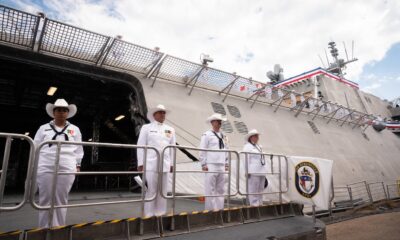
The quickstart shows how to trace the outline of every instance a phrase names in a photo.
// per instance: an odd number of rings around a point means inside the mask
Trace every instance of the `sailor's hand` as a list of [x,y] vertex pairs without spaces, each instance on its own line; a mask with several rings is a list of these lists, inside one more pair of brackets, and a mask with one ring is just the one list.
[[203,171],[208,171],[208,169],[207,165],[203,165],[202,168]]
[[76,166],[76,172],[80,172],[80,168],[82,168],[80,166]]
[[229,165],[225,165],[225,171],[228,171],[229,167]]
[[137,171],[141,172],[142,170],[143,172],[143,165],[137,167]]
[[173,166],[170,166],[170,172],[172,173],[174,169]]

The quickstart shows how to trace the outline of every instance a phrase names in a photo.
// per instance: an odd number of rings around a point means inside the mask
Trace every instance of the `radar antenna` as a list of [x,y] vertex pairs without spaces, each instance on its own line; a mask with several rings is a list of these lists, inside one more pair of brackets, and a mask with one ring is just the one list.
[[271,81],[271,83],[275,83],[284,80],[283,69],[280,65],[281,64],[275,64],[274,67],[274,71],[268,71],[266,74],[266,75]]
[[352,41],[352,55],[350,60],[348,57],[347,49],[344,41],[343,45],[346,57],[346,62],[343,58],[339,58],[339,52],[334,41],[332,41],[328,43],[328,48],[330,51],[331,55],[333,59],[333,62],[329,62],[328,56],[326,50],[324,50],[325,52],[328,67],[325,67],[325,63],[324,65],[320,56],[319,56],[322,63],[325,69],[326,70],[331,73],[336,75],[342,77],[346,74],[344,71],[346,69],[346,65],[352,62],[354,62],[358,60],[358,59],[353,57],[354,49],[354,41]]

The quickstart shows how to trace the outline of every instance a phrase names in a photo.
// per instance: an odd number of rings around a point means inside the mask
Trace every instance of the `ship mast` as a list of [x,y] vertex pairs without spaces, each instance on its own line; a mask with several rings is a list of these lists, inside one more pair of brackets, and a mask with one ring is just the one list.
[[338,50],[334,41],[332,41],[328,43],[328,47],[330,51],[331,55],[333,59],[333,62],[329,62],[328,58],[327,56],[328,65],[327,63],[328,67],[325,70],[340,77],[344,77],[345,73],[344,71],[346,67],[347,64],[357,61],[358,59],[353,57],[354,44],[354,40],[352,43],[352,55],[351,53],[352,58],[350,60],[348,57],[346,46],[343,41],[344,50],[345,48],[346,57],[346,61],[343,59],[339,58],[339,55]]

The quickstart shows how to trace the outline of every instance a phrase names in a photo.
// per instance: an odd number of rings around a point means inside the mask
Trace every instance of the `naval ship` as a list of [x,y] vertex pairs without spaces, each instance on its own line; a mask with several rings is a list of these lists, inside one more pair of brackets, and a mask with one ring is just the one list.
[[[330,215],[337,209],[350,209],[384,200],[399,199],[400,149],[400,116],[399,99],[390,102],[360,90],[358,84],[344,78],[345,65],[357,59],[340,59],[334,42],[328,43],[334,61],[328,66],[312,69],[289,78],[283,78],[282,69],[278,64],[268,75],[270,82],[259,81],[212,67],[213,58],[203,54],[200,63],[190,61],[164,53],[158,48],[152,49],[122,40],[121,36],[111,37],[48,18],[43,13],[35,14],[0,5],[0,107],[1,111],[0,126],[2,164],[0,186],[0,239],[147,239],[151,238],[192,239],[214,238],[225,239],[326,239],[325,223],[315,218],[318,212]],[[260,140],[266,152],[279,163],[287,156],[309,156],[333,160],[333,182],[329,212],[324,212],[297,204],[282,196],[286,186],[284,165],[274,168],[279,177],[269,183],[278,187],[265,197],[265,205],[251,208],[245,204],[245,196],[238,194],[239,182],[234,165],[229,172],[229,192],[226,198],[226,209],[218,212],[203,211],[202,196],[204,189],[198,156],[200,137],[209,127],[204,120],[213,113],[220,113],[228,118],[221,127],[228,138],[233,159],[243,146],[243,137],[251,129],[256,129],[263,134]],[[82,172],[78,174],[71,192],[67,220],[69,225],[45,229],[37,228],[37,212],[42,206],[38,206],[34,188],[35,150],[31,140],[39,126],[49,120],[44,109],[45,104],[61,97],[78,106],[78,114],[72,120],[82,131],[85,154],[82,164]],[[175,128],[177,137],[176,165],[168,195],[170,215],[142,219],[140,209],[143,204],[143,191],[133,179],[136,172],[136,142],[142,125],[149,122],[146,117],[147,109],[161,103],[171,110],[166,123]],[[307,217],[307,212],[312,212],[314,217]]]

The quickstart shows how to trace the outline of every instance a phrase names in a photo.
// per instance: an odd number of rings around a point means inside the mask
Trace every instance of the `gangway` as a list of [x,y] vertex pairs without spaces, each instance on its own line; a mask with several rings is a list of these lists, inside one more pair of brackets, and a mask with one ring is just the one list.
[[[106,208],[114,205],[131,204],[123,211],[128,211],[132,207],[141,209],[139,216],[135,216],[116,219],[97,219],[93,221],[46,228],[33,228],[25,229],[23,225],[13,230],[0,233],[0,239],[99,239],[124,239],[177,238],[181,239],[190,238],[222,238],[226,237],[239,234],[256,239],[260,238],[279,239],[290,235],[300,237],[308,236],[312,239],[323,239],[325,232],[325,225],[318,220],[304,216],[302,212],[303,205],[283,201],[281,196],[278,202],[255,207],[239,204],[241,201],[229,201],[237,195],[244,195],[248,192],[239,192],[239,176],[240,153],[232,150],[209,150],[183,146],[166,146],[170,148],[203,151],[228,151],[231,166],[227,172],[229,183],[229,189],[225,195],[226,204],[224,209],[213,211],[204,210],[188,211],[179,211],[177,205],[186,204],[183,202],[197,195],[178,196],[174,191],[171,196],[163,195],[163,188],[159,186],[161,196],[173,199],[172,212],[162,216],[143,217],[143,204],[154,199],[156,195],[146,199],[143,192],[123,199],[83,203],[71,203],[57,207],[52,200],[50,206],[41,206],[36,203],[36,170],[41,147],[50,143],[54,144],[57,148],[53,183],[56,184],[56,176],[64,174],[89,175],[99,174],[103,175],[126,174],[145,174],[145,171],[100,172],[82,172],[74,173],[58,172],[59,154],[63,145],[72,144],[92,147],[131,148],[142,148],[145,155],[150,151],[156,151],[159,158],[163,156],[164,151],[160,154],[157,149],[147,146],[124,144],[85,142],[47,141],[35,146],[31,138],[21,134],[0,133],[0,137],[6,138],[6,150],[4,155],[2,173],[6,172],[10,156],[9,152],[13,139],[24,139],[31,143],[31,154],[29,158],[29,164],[23,201],[14,208],[4,207],[11,202],[4,201],[0,207],[0,223],[4,223],[18,215],[31,219],[37,217],[37,210],[47,210],[51,212],[57,208],[81,208],[84,215],[85,208],[96,206]],[[279,176],[279,184],[286,185],[287,181],[281,181],[281,170],[274,172]],[[2,174],[1,185],[6,186],[6,176]],[[276,194],[281,195],[285,188],[280,187]],[[4,197],[4,187],[2,187],[0,194]],[[29,214],[27,210],[30,205],[33,210]],[[200,171],[191,171],[194,173],[205,174]],[[175,176],[179,171],[175,169],[173,173]],[[173,163],[176,167],[176,155]],[[177,182],[173,181],[173,190]],[[51,219],[48,225],[52,226]],[[235,156],[235,161],[230,157]],[[231,188],[230,183],[235,183]],[[52,194],[54,199],[54,187]]]
[[[287,157],[283,155],[274,155],[278,161],[274,164],[272,154],[261,153],[265,157],[271,160],[271,169],[267,174],[276,175],[279,180],[279,187],[277,192],[265,192],[256,194],[279,194],[278,202],[266,202],[261,206],[249,206],[240,199],[250,194],[241,188],[240,174],[247,174],[248,168],[245,160],[245,168],[239,167],[242,159],[246,160],[249,153],[230,150],[210,150],[178,145],[170,145],[165,147],[161,153],[153,147],[128,144],[85,142],[48,141],[36,146],[30,137],[22,134],[0,133],[0,138],[6,138],[3,158],[0,182],[0,194],[1,198],[0,207],[0,232],[0,239],[39,239],[137,239],[163,238],[174,239],[218,239],[230,238],[263,239],[325,239],[325,224],[315,217],[331,216],[336,212],[355,209],[384,201],[396,201],[400,199],[399,182],[391,183],[362,181],[334,187],[331,198],[331,208],[326,212],[312,211],[311,216],[303,215],[304,205],[282,201],[282,195],[288,188],[288,182],[283,175],[287,174]],[[179,149],[194,151],[228,151],[230,167],[226,173],[229,180],[225,208],[218,211],[203,210],[203,204],[193,199],[202,195],[190,194],[183,195],[177,193],[175,189],[177,182],[176,175],[180,173],[205,174],[197,170],[177,170],[176,154],[174,154],[173,161],[174,168],[171,195],[165,195],[161,185],[158,194],[170,200],[170,211],[166,215],[150,217],[143,217],[143,205],[146,201],[150,201],[156,197],[145,198],[144,193],[134,194],[124,196],[120,194],[118,199],[100,200],[92,197],[90,202],[80,202],[75,199],[69,205],[57,206],[53,203],[49,206],[40,206],[36,203],[35,190],[36,169],[40,147],[49,143],[55,144],[59,153],[63,144],[75,144],[92,147],[131,148],[142,148],[145,155],[150,151],[156,151],[160,162],[166,149],[172,148],[175,153]],[[12,142],[17,139],[29,142],[30,151],[27,176],[25,182],[25,190],[21,201],[10,202],[5,194],[6,174],[9,165]],[[76,221],[65,226],[57,226],[49,228],[27,228],[17,222],[13,224],[12,219],[26,218],[28,222],[37,217],[37,210],[50,210],[61,207],[74,209],[82,215],[91,212],[92,218],[86,217],[89,221],[83,222]],[[54,174],[69,174],[84,175],[145,174],[145,171],[97,172],[64,173],[55,171]],[[101,218],[97,211],[93,211],[90,207],[100,207],[105,210],[113,211],[112,206],[119,206],[118,213],[125,213],[115,218]],[[136,209],[136,214],[130,214],[132,209]],[[15,227],[6,229],[7,224]],[[278,165],[278,170],[272,167]]]

